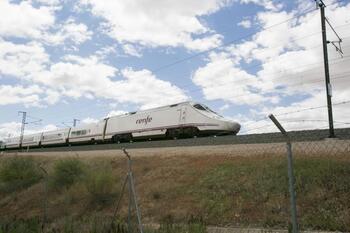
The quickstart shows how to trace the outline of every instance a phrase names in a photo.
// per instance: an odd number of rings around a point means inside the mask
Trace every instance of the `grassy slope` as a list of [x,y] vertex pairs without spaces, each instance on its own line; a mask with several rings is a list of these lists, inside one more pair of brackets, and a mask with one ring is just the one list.
[[[139,157],[134,159],[133,163],[135,182],[144,222],[149,223],[156,223],[170,219],[176,222],[184,222],[192,216],[201,217],[207,224],[216,225],[253,226],[281,228],[287,228],[289,219],[289,197],[288,192],[286,162],[285,157],[272,156],[248,157],[208,156],[193,157],[184,155],[168,157]],[[350,157],[315,157],[307,158],[299,156],[295,160],[295,168],[299,222],[303,229],[314,229],[350,231]],[[90,216],[98,214],[104,216],[113,214],[112,200],[117,198],[125,173],[126,161],[120,158],[102,157],[81,159],[87,164],[90,171],[101,169],[112,171],[115,178],[111,200],[98,204],[91,202],[85,187],[82,183],[78,183],[67,189],[50,189],[48,199],[48,209],[50,221],[60,221],[66,216]],[[12,193],[0,193],[0,219],[10,218],[14,216],[22,218],[29,218],[42,215],[43,189],[43,181],[26,189]],[[51,172],[52,165],[57,158],[46,158],[38,157],[34,159],[43,164]],[[121,215],[126,217],[127,209],[127,199],[123,198]]]

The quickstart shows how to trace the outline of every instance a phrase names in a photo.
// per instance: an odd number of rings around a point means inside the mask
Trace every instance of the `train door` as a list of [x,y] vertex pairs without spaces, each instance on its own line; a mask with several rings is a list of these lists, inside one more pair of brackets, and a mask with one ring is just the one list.
[[109,118],[108,117],[104,119],[104,123],[102,135],[102,141],[106,140],[105,139],[107,126]]
[[182,124],[185,124],[186,122],[187,107],[186,106],[182,106],[180,110],[180,122],[178,123]]

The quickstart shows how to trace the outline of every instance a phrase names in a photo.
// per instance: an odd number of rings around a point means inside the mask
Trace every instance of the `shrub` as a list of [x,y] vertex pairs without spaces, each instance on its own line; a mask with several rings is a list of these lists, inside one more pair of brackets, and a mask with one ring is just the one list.
[[17,190],[26,188],[38,182],[42,178],[42,174],[35,163],[32,158],[16,157],[5,160],[0,168],[0,190],[7,192],[11,192]]
[[51,178],[51,185],[56,188],[67,188],[69,187],[78,181],[81,180],[84,174],[84,163],[77,159],[65,159],[59,161],[54,164],[53,170],[53,174]]
[[0,233],[5,233],[9,232],[14,233],[34,233],[39,232],[40,226],[41,226],[40,221],[40,219],[36,217],[29,219],[1,219],[0,222]]
[[97,203],[100,204],[104,204],[108,202],[112,199],[113,193],[113,183],[114,185],[113,177],[111,171],[98,170],[98,171],[91,172],[86,176],[85,181],[85,185],[88,192],[91,198],[91,202]]

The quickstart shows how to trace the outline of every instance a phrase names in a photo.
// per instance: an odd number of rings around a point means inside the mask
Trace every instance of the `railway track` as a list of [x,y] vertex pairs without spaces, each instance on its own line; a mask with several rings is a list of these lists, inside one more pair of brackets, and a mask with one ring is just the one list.
[[[139,148],[151,148],[174,147],[183,147],[215,145],[253,144],[260,143],[273,143],[284,142],[284,139],[280,133],[266,133],[264,134],[256,134],[240,135],[232,136],[234,135],[211,137],[205,137],[170,140],[139,141],[135,142],[119,143],[92,144],[86,145],[77,145],[53,147],[37,148],[24,148],[20,150],[11,150],[8,152],[22,152],[26,151],[35,152],[44,152],[67,151],[83,151],[106,150],[114,150],[124,148],[136,149]],[[309,141],[318,141],[328,137],[328,130],[306,130],[304,131],[295,131],[289,132],[292,141],[298,142]],[[350,139],[350,128],[344,128],[335,130],[337,138],[345,140],[346,139]]]

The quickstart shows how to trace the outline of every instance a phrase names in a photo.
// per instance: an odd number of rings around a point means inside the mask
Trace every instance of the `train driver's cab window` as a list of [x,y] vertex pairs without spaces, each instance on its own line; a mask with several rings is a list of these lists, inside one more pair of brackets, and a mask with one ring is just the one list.
[[197,109],[201,110],[206,111],[206,108],[199,104],[196,104],[192,106],[195,107]]

